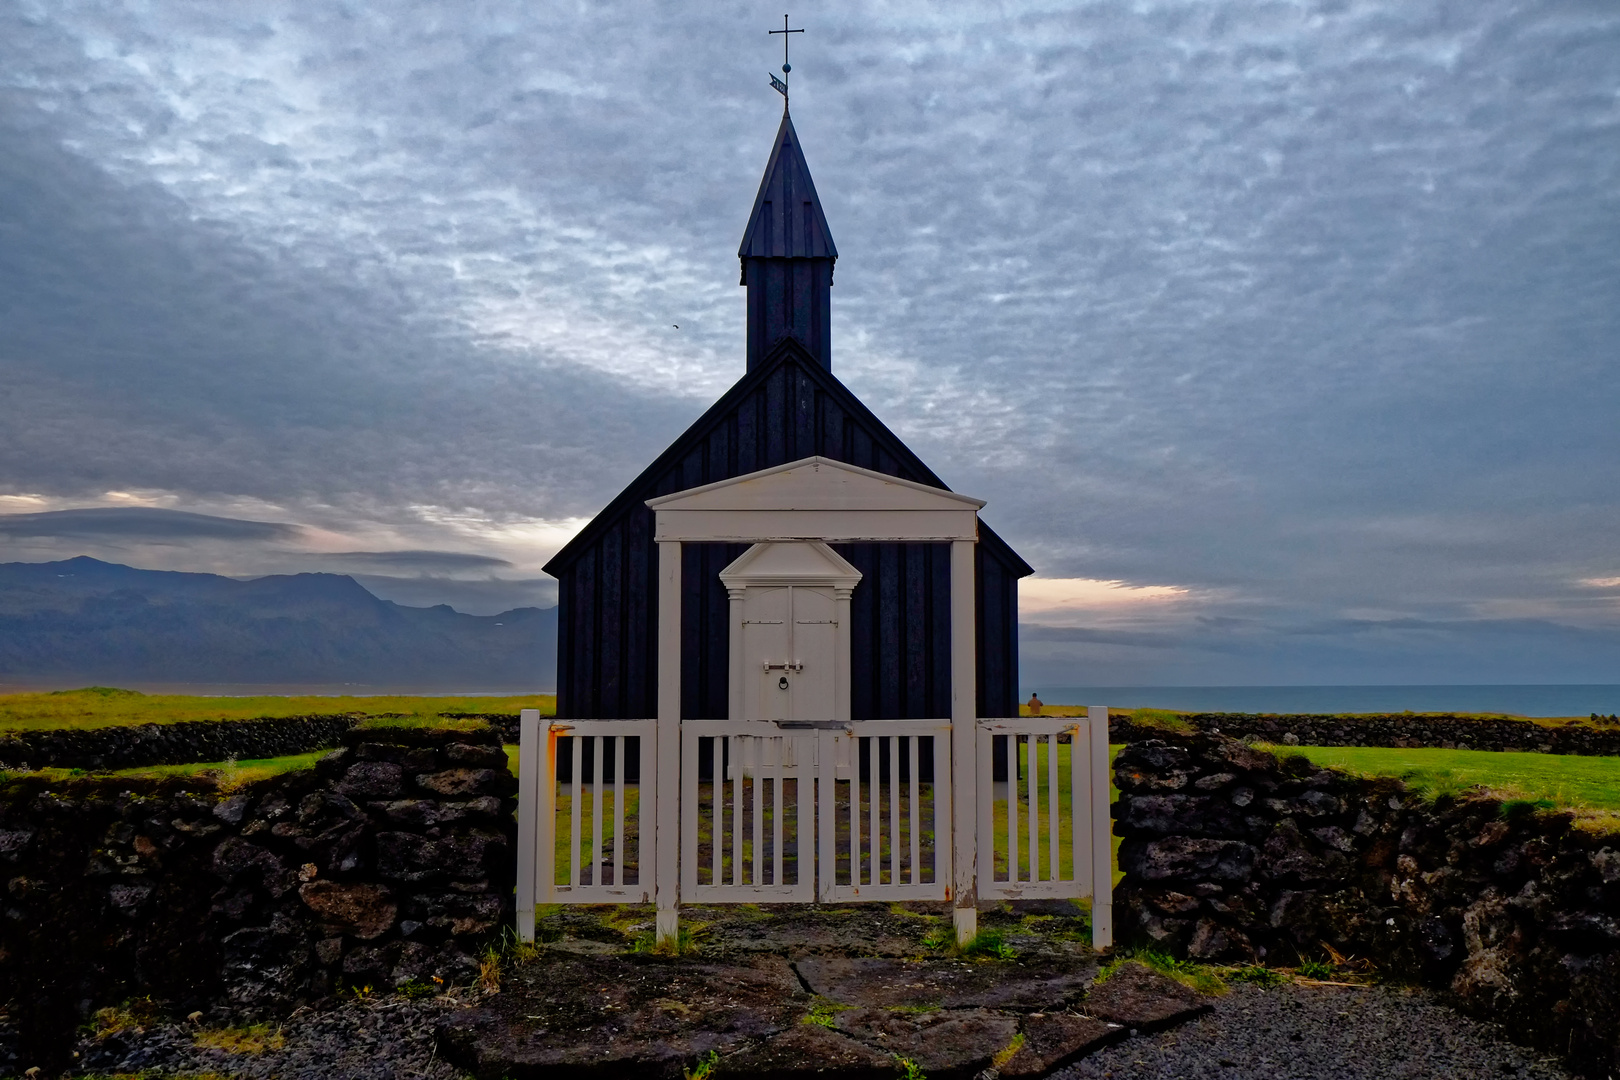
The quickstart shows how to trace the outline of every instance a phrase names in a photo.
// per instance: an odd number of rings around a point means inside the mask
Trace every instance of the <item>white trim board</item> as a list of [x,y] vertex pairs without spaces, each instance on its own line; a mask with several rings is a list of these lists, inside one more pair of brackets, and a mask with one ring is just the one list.
[[816,456],[646,501],[656,514],[655,541],[748,543],[773,540],[870,541],[977,541],[977,513],[984,501]]

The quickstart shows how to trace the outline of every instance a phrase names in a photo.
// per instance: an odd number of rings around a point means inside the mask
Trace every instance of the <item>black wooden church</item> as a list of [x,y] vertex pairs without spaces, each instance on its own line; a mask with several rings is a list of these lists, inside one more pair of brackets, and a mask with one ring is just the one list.
[[[744,376],[544,567],[560,581],[556,712],[559,718],[630,719],[657,715],[657,551],[648,499],[817,455],[942,489],[947,486],[832,374],[829,295],[837,252],[790,118],[785,111],[739,252],[742,285],[747,287],[747,368]],[[863,576],[851,600],[851,716],[853,720],[950,717],[949,543],[870,543],[833,545]],[[746,550],[746,545],[687,544],[682,569],[682,719],[726,719],[729,687],[728,595],[717,574]],[[982,521],[976,550],[978,716],[1017,716],[1017,581],[1034,570]]]

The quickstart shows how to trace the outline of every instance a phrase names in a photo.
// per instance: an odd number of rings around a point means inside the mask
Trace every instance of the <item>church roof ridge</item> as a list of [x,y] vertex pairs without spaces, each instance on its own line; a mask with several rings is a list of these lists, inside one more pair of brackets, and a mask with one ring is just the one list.
[[837,259],[837,251],[790,116],[785,110],[738,254],[740,259],[759,258],[818,258]]

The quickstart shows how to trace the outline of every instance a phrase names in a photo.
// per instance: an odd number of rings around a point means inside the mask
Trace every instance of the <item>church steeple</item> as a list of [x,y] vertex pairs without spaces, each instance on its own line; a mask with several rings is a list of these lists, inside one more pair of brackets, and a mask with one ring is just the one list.
[[837,253],[789,115],[785,111],[739,252],[742,285],[747,287],[747,364],[750,371],[784,338],[794,337],[829,371],[831,366],[830,323],[830,290]]

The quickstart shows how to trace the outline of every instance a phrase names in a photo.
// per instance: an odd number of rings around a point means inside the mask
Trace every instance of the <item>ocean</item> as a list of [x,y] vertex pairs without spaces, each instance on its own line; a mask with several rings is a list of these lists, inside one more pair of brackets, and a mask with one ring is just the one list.
[[1047,704],[1100,705],[1123,708],[1159,708],[1186,711],[1268,713],[1367,713],[1430,712],[1498,713],[1542,717],[1579,716],[1620,713],[1620,685],[1456,685],[1342,686],[1074,687],[1034,685],[1021,689],[1021,701],[1036,691]]

